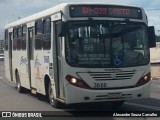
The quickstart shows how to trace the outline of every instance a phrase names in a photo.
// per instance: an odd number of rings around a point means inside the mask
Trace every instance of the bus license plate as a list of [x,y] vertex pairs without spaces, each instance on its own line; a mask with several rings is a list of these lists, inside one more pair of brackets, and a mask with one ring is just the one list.
[[121,97],[121,93],[108,93],[108,97],[111,98],[120,98]]

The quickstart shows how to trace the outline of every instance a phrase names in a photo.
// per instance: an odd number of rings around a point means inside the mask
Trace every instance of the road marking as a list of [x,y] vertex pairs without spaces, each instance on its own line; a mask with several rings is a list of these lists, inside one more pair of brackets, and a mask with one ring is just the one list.
[[139,107],[141,107],[151,109],[160,111],[160,107],[156,107],[152,106],[144,105],[133,103],[125,102],[125,104],[134,106]]

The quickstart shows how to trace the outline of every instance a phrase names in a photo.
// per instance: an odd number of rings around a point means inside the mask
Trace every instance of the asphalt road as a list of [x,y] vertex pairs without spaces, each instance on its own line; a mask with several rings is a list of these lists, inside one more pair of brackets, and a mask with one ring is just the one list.
[[[17,92],[16,87],[15,85],[11,83],[5,78],[4,67],[3,62],[0,62],[0,111],[52,111],[56,112],[54,114],[59,114],[60,116],[64,116],[69,115],[67,116],[71,116],[75,113],[73,111],[97,111],[93,113],[96,114],[100,114],[98,112],[99,110],[108,112],[111,111],[154,111],[160,111],[160,80],[152,80],[151,91],[151,98],[145,99],[136,100],[132,100],[126,101],[124,105],[120,107],[114,107],[109,104],[93,104],[73,105],[67,106],[63,109],[56,109],[50,106],[50,105],[45,97],[41,97],[41,99],[29,93],[25,93],[21,94]],[[112,119],[112,118],[109,119],[113,120],[117,120],[116,118]],[[54,113],[52,112],[48,114],[52,114]],[[153,118],[156,120],[159,120],[155,118]],[[85,112],[81,113],[83,114]],[[121,118],[118,119],[121,120]]]

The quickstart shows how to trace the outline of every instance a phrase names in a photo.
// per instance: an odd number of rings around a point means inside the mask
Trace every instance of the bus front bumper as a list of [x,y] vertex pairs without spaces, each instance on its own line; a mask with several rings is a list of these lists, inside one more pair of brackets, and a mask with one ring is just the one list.
[[68,84],[66,87],[66,104],[83,103],[99,102],[116,101],[122,100],[137,99],[146,98],[150,97],[150,91],[151,81],[146,84],[142,86],[133,88],[122,89],[106,90],[101,90],[85,89],[73,86],[74,85]]

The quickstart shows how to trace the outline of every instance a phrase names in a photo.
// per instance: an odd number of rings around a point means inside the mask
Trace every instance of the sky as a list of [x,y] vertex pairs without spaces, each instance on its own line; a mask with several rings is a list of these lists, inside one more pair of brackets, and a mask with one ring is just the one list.
[[82,2],[93,2],[106,3],[123,4],[137,6],[143,7],[145,10],[147,14],[149,23],[150,26],[154,26],[155,28],[156,34],[160,35],[160,0],[0,0],[0,38],[1,40],[4,36],[4,26],[9,23],[14,21],[18,20],[19,17],[22,18],[26,17],[33,14],[44,10],[54,6],[61,3],[65,3]]

